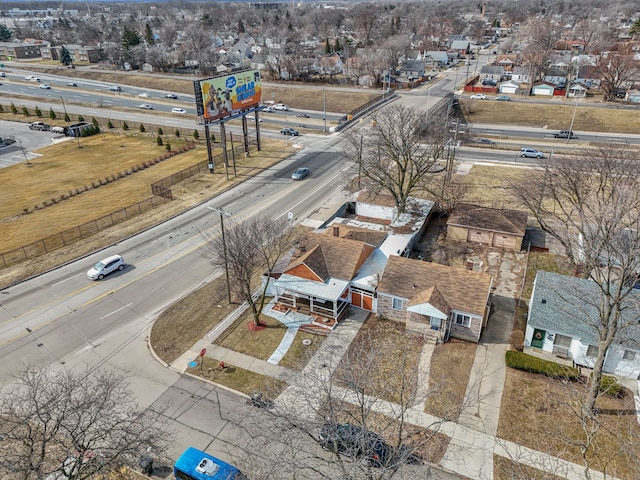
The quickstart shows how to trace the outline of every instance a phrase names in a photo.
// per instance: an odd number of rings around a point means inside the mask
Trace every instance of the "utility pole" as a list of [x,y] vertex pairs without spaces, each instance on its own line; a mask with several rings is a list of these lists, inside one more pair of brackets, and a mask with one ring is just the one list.
[[228,213],[221,209],[208,206],[206,208],[212,211],[216,212],[220,214],[221,234],[223,246],[223,250],[225,269],[226,282],[228,297],[228,303],[231,304],[231,293],[227,254],[225,234],[224,220],[224,216],[231,217],[231,214]]

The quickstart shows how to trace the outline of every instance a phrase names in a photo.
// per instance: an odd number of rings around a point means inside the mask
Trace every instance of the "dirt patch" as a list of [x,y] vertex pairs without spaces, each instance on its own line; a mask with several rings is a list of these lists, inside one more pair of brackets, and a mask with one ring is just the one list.
[[[579,446],[585,442],[585,434],[573,409],[578,408],[586,387],[583,383],[570,383],[508,368],[502,399],[498,429],[498,437],[583,465]],[[593,451],[588,454],[594,468],[600,470],[606,466],[608,474],[619,478],[632,480],[637,478],[637,459],[640,454],[640,446],[637,441],[640,434],[640,427],[636,419],[635,407],[632,394],[628,391],[622,400],[603,394],[595,404],[603,412],[598,415],[600,427],[594,438]]]

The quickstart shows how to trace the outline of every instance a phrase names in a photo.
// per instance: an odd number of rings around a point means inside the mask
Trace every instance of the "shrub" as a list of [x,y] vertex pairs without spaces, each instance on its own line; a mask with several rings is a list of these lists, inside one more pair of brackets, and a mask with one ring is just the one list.
[[520,352],[513,350],[506,351],[505,360],[507,366],[516,369],[547,376],[553,378],[564,379],[572,381],[577,381],[580,377],[578,369],[570,366],[562,365],[552,361],[545,360]]
[[124,121],[122,125],[122,129],[126,131],[127,129],[128,131],[129,127],[126,121]]
[[108,120],[108,124],[107,125],[109,129],[115,128],[114,127],[114,126],[111,120]]
[[163,135],[164,133],[162,128],[160,127],[158,127],[157,134],[159,135]]
[[24,116],[30,116],[30,113],[27,107],[25,106],[22,107],[22,112]]
[[42,118],[43,115],[42,112],[38,106],[36,106],[35,109],[35,115],[40,118]]
[[215,136],[212,132],[210,135],[210,139],[211,143],[215,143]]
[[176,128],[175,135],[175,136],[179,138],[180,136],[180,131],[177,129]]
[[194,130],[193,135],[193,137],[196,141],[199,140],[199,134],[198,130]]
[[80,115],[78,117],[78,122],[84,122],[85,120],[84,116]]
[[64,120],[66,122],[70,122],[70,118],[68,114],[65,111]]
[[2,104],[0,104],[0,113],[4,112],[4,109]]
[[13,114],[17,114],[17,108],[13,102],[10,105],[10,109]]
[[143,124],[140,124],[139,129],[140,132],[144,133],[146,130]]
[[92,123],[95,128],[99,129],[99,124],[98,120],[94,117],[92,117]]
[[57,118],[56,114],[51,107],[49,113],[49,117],[51,120],[55,120]]
[[512,349],[517,351],[522,352],[524,348],[524,341],[525,337],[523,332],[520,330],[514,330],[510,337],[510,344]]
[[159,136],[157,136],[156,142],[158,146],[162,146],[163,145],[163,141],[161,137]]
[[166,143],[165,149],[170,152],[171,150],[171,145],[170,143]]
[[600,391],[608,394],[611,396],[618,398],[623,397],[624,393],[623,387],[618,383],[615,377],[607,375],[603,375],[601,379]]
[[29,208],[23,208],[23,213],[25,214],[29,214],[30,212]]

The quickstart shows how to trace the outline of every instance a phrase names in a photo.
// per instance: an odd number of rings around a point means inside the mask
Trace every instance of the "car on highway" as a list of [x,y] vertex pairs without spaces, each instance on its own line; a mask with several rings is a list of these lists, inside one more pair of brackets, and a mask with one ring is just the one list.
[[490,139],[486,138],[479,138],[475,140],[475,143],[480,144],[491,145],[495,145],[496,143],[496,142]]
[[6,76],[5,72],[0,72],[0,77],[5,78],[3,77],[7,77]]
[[140,104],[138,107],[142,109],[149,110],[153,110],[153,107],[151,105],[147,104]]
[[544,158],[544,153],[535,149],[531,148],[522,148],[519,153],[520,157],[537,158]]
[[[255,117],[256,116],[248,114],[250,115],[246,115],[247,120],[250,120],[255,121]],[[260,122],[264,121],[260,118],[259,121]]]
[[286,127],[281,129],[281,134],[289,136],[298,136],[299,134],[300,133],[296,130],[290,127]]
[[304,113],[298,113],[300,114],[296,114],[296,117],[306,118],[310,118],[310,116],[308,114]]
[[554,138],[571,139],[577,139],[578,137],[574,135],[575,134],[571,131],[567,130],[562,130],[564,131],[557,132],[553,134]]
[[51,129],[50,125],[45,123],[41,121],[36,121],[38,122],[34,122],[29,125],[29,129],[34,130],[43,131],[47,131]]
[[470,99],[478,99],[482,100],[486,99],[486,95],[482,94],[475,94],[470,96]]
[[138,94],[139,97],[146,97],[144,98],[150,97],[150,94],[146,92],[143,92]]
[[115,92],[120,92],[122,91],[120,86],[116,86],[114,85],[109,87],[109,90]]
[[78,84],[74,82],[67,82],[66,85],[69,86],[74,87],[78,87]]
[[122,271],[126,266],[124,258],[119,255],[114,255],[104,259],[97,263],[90,269],[87,272],[87,277],[92,280],[102,280],[107,275],[117,270]]
[[272,109],[274,110],[281,111],[288,111],[289,109],[289,107],[287,105],[280,103],[273,105]]
[[172,99],[178,99],[178,96],[175,94],[171,93],[167,93],[165,96],[165,98]]
[[310,175],[310,171],[309,169],[305,167],[300,167],[302,168],[298,168],[292,175],[291,178],[294,180],[302,180]]
[[495,98],[495,100],[500,101],[511,101],[511,98],[509,96],[505,95],[500,95]]
[[45,89],[49,90],[52,88],[47,84],[40,84],[39,87],[41,89]]
[[185,109],[181,108],[172,108],[171,112],[174,113],[181,114],[185,114],[187,113]]
[[40,79],[38,77],[30,75],[25,77],[25,80],[29,81],[33,81],[40,82]]

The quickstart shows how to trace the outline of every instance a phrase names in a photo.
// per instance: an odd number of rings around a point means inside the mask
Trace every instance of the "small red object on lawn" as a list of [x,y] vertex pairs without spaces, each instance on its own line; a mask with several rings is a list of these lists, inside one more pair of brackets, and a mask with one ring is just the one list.
[[224,370],[226,367],[225,363],[222,361],[220,361],[219,364],[220,369]]

